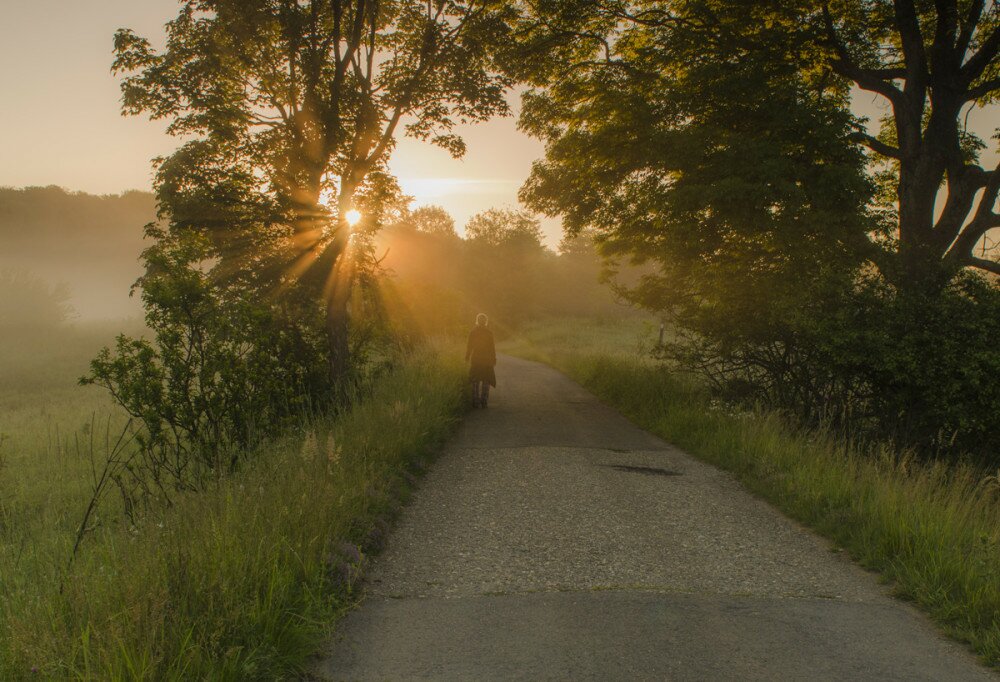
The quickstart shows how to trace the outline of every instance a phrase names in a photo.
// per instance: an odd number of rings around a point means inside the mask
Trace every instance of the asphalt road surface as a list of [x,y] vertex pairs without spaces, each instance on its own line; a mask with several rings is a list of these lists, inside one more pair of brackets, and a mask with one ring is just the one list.
[[315,674],[322,680],[450,679],[609,680],[998,680],[963,648],[945,639],[913,608],[889,597],[873,575],[857,567],[829,545],[741,488],[730,475],[696,460],[632,424],[567,378],[544,365],[502,356],[489,408],[473,412],[426,476],[369,574],[364,602],[342,622]]

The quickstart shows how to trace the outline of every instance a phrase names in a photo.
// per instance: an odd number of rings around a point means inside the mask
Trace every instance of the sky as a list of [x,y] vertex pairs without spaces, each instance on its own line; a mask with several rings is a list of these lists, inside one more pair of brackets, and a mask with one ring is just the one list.
[[[0,91],[4,99],[0,112],[0,186],[58,185],[73,190],[102,194],[151,188],[151,158],[170,153],[179,141],[165,134],[165,123],[120,115],[118,81],[110,72],[113,33],[120,27],[129,27],[157,44],[164,23],[177,14],[178,0],[0,0]],[[465,137],[469,151],[462,160],[452,159],[446,152],[422,142],[402,137],[389,164],[406,193],[415,197],[414,206],[440,204],[454,216],[460,232],[471,215],[493,207],[517,207],[517,190],[529,173],[532,161],[542,156],[542,144],[518,132],[513,117],[462,127],[458,132]],[[973,116],[972,127],[988,139],[1000,120],[996,108]],[[877,119],[876,98],[866,93],[855,98],[857,111]],[[559,220],[544,219],[543,226],[549,245],[556,246],[560,237]],[[991,150],[982,161],[995,164],[996,156]]]
[[[0,109],[0,186],[58,185],[71,190],[110,195],[130,189],[151,189],[151,158],[170,153],[179,141],[165,134],[165,124],[140,117],[124,117],[120,114],[118,81],[110,72],[113,33],[120,27],[128,27],[157,44],[164,23],[176,15],[177,0],[0,0],[0,89],[5,103]],[[415,197],[412,207],[439,204],[452,214],[460,231],[473,214],[494,207],[518,207],[517,191],[529,172],[532,161],[542,155],[542,144],[518,132],[513,117],[462,127],[458,132],[464,136],[469,150],[462,160],[453,160],[447,152],[412,139],[401,138],[390,163],[405,193]],[[554,247],[560,239],[559,220],[545,219],[542,224],[549,244]]]

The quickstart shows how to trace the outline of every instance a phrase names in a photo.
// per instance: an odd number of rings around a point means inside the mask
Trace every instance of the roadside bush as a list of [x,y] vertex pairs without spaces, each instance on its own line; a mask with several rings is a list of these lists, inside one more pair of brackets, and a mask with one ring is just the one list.
[[979,275],[967,274],[954,281],[946,290],[935,296],[902,295],[872,283],[858,291],[826,334],[817,339],[825,365],[832,367],[846,391],[838,397],[855,416],[861,433],[869,432],[929,455],[954,457],[965,453],[992,466],[1000,464],[1000,348],[1000,290]]
[[945,291],[932,295],[901,294],[874,277],[848,287],[808,288],[796,304],[796,297],[771,297],[768,312],[748,301],[745,308],[731,300],[729,308],[712,308],[684,320],[675,340],[661,350],[661,356],[680,368],[699,373],[726,399],[747,404],[758,403],[781,409],[806,424],[830,426],[855,439],[889,441],[928,457],[943,457],[954,460],[970,455],[982,465],[1000,465],[1000,372],[1000,289],[978,275],[961,275]]
[[282,308],[252,300],[239,289],[218,284],[197,266],[208,254],[208,242],[195,235],[160,235],[159,245],[145,254],[150,273],[142,281],[142,295],[152,339],[119,336],[114,351],[105,347],[91,365],[91,373],[80,381],[105,387],[134,420],[139,455],[124,468],[118,482],[128,510],[153,496],[169,498],[171,491],[198,488],[206,475],[218,475],[234,468],[240,456],[262,439],[275,434],[310,410],[321,408],[331,393],[319,310],[311,318],[300,310],[288,315]]

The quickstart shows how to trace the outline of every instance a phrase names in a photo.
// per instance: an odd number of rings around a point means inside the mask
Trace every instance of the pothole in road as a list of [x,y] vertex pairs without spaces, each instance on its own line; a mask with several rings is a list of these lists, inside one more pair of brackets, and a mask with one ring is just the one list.
[[625,472],[642,474],[646,475],[667,476],[678,476],[682,474],[679,472],[657,467],[638,466],[632,465],[608,464],[602,464],[601,466]]

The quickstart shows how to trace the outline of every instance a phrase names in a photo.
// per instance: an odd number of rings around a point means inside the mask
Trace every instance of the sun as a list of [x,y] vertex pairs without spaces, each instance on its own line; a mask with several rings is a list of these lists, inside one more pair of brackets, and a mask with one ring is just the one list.
[[349,226],[352,227],[356,226],[360,221],[363,215],[356,209],[350,209],[345,215],[345,219]]

